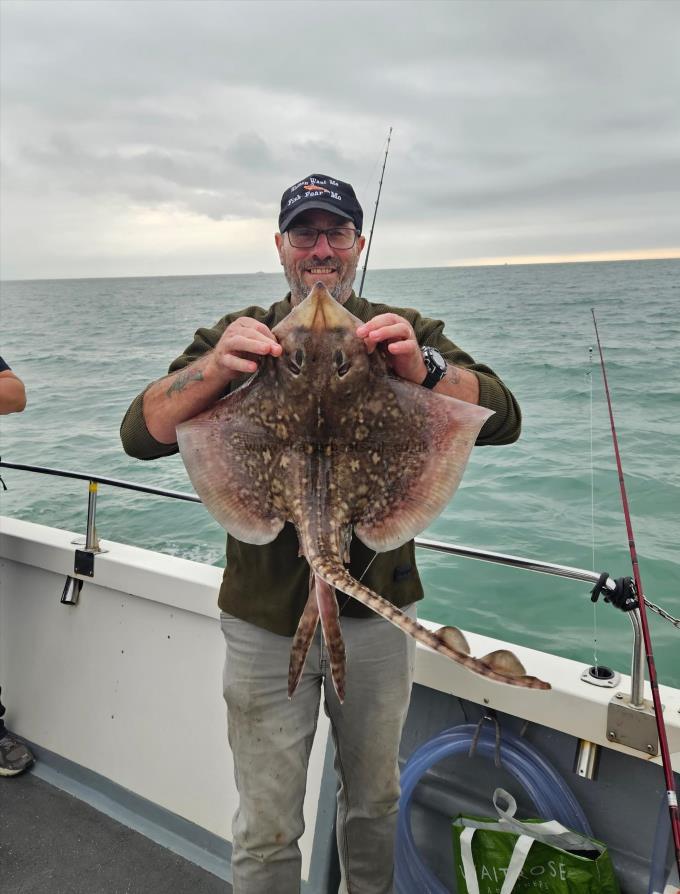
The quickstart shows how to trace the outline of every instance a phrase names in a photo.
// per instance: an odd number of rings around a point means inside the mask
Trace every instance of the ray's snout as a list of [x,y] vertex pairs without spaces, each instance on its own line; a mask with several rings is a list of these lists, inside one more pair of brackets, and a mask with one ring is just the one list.
[[316,282],[306,299],[299,305],[296,311],[297,322],[304,327],[317,332],[340,327],[347,324],[349,313],[331,295],[322,282]]

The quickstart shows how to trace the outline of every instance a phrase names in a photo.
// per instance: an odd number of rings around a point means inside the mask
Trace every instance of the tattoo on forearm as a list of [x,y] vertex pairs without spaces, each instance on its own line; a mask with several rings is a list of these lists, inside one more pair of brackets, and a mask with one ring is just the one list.
[[445,375],[445,379],[451,384],[456,385],[460,383],[460,371],[457,367],[447,364],[447,371]]
[[191,381],[203,381],[204,377],[202,372],[199,370],[187,370],[187,371],[179,373],[175,378],[170,386],[166,391],[166,395],[169,396],[173,393],[182,392]]

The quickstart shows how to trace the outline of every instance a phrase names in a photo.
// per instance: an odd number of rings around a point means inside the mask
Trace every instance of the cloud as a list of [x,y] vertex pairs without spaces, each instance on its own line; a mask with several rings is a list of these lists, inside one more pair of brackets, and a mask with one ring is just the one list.
[[275,157],[266,142],[255,132],[239,134],[226,151],[227,157],[235,163],[238,167],[259,173],[271,169],[275,163]]
[[[388,126],[395,127],[379,216],[382,236],[372,255],[373,263],[389,266],[447,263],[449,259],[535,253],[539,246],[551,252],[623,249],[669,245],[680,228],[678,184],[680,55],[675,44],[680,25],[680,5],[661,2],[393,2],[170,2],[5,0],[2,4],[2,259],[4,276],[56,275],[77,272],[83,246],[97,231],[106,269],[119,268],[120,241],[106,250],[106,219],[100,209],[112,208],[139,245],[142,220],[178,221],[218,235],[223,223],[260,221],[272,231],[283,189],[310,172],[330,173],[353,182],[368,213],[374,201]],[[53,255],[48,219],[73,230],[68,256]],[[143,239],[150,269],[167,262],[166,227],[156,241]],[[187,272],[199,272],[207,254],[181,252]],[[275,269],[268,241],[255,263],[256,269]],[[20,251],[19,233],[32,232],[32,258]],[[144,263],[132,245],[123,256]]]

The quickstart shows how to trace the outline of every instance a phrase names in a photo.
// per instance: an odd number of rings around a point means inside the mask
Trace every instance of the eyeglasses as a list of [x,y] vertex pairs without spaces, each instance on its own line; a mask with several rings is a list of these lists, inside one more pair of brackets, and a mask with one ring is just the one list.
[[356,229],[349,227],[341,227],[321,228],[300,226],[291,228],[287,231],[290,243],[294,248],[305,249],[313,248],[317,244],[320,234],[325,234],[330,247],[339,250],[346,250],[353,247],[359,234]]

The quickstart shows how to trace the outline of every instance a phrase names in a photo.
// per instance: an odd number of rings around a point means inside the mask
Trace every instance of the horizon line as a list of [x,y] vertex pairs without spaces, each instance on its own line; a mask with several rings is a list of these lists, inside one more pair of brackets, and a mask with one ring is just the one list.
[[[672,260],[680,260],[680,247],[655,250],[632,250],[628,252],[595,252],[565,255],[536,255],[463,259],[440,265],[385,267],[373,268],[373,272],[399,270],[474,268],[512,266],[530,266],[572,264],[626,262]],[[23,282],[38,282],[72,280],[126,279],[185,278],[231,276],[284,275],[280,270],[259,270],[236,273],[164,273],[104,275],[36,276],[0,278],[0,283]]]

